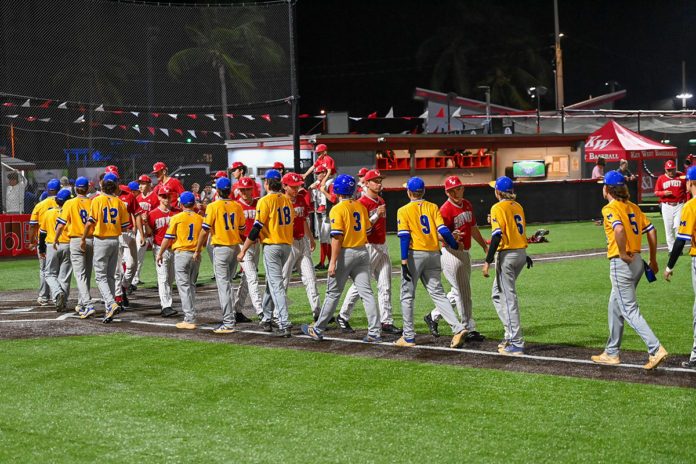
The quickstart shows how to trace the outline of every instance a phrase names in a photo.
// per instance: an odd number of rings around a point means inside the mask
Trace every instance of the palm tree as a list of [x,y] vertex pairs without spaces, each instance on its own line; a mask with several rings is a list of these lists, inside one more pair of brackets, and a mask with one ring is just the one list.
[[169,59],[168,66],[169,74],[177,80],[187,72],[206,67],[214,72],[219,81],[224,129],[227,138],[230,132],[228,115],[227,79],[231,80],[233,87],[240,97],[248,99],[255,88],[254,75],[266,69],[278,67],[284,60],[284,51],[277,43],[263,34],[262,27],[265,22],[265,17],[253,8],[245,8],[240,12],[235,9],[235,14],[223,19],[219,15],[215,16],[204,12],[201,23],[194,26],[186,26],[185,31],[195,45],[177,52]]

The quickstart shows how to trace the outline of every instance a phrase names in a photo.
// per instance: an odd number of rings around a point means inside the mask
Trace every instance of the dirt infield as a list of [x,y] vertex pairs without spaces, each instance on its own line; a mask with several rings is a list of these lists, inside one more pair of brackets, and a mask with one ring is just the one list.
[[358,330],[356,334],[344,334],[330,327],[323,342],[316,342],[303,335],[297,325],[293,329],[293,337],[289,339],[276,339],[261,331],[257,322],[238,324],[238,333],[222,335],[213,334],[211,329],[219,323],[220,313],[215,285],[203,285],[198,288],[197,306],[204,309],[199,311],[199,328],[192,331],[180,331],[173,325],[182,318],[164,319],[159,316],[159,301],[156,289],[141,289],[137,291],[130,309],[120,315],[110,324],[103,324],[101,310],[96,316],[86,320],[79,319],[73,312],[57,313],[50,307],[36,307],[35,291],[21,291],[3,292],[0,302],[0,339],[10,339],[94,335],[115,333],[251,345],[420,362],[597,379],[696,388],[696,371],[681,368],[680,364],[688,356],[671,356],[656,370],[646,371],[641,368],[647,360],[647,352],[622,351],[622,364],[618,366],[600,366],[589,361],[590,354],[597,354],[598,350],[560,345],[526,343],[525,355],[513,357],[497,353],[497,340],[467,343],[462,349],[449,349],[449,337],[434,338],[429,335],[418,335],[416,347],[406,348],[393,346],[394,336],[384,336],[382,344],[368,344],[361,341],[366,332]]

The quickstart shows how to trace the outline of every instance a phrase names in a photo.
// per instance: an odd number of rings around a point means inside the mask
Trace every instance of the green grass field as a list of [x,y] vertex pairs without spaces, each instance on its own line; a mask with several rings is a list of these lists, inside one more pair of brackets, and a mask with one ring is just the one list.
[[110,335],[106,336],[0,342],[2,413],[0,417],[0,459],[4,462],[370,462],[675,462],[693,462],[696,409],[693,390],[446,366],[222,344]]

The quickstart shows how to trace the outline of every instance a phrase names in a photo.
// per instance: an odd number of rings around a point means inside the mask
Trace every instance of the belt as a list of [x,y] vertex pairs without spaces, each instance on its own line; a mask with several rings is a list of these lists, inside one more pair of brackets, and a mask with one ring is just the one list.
[[683,201],[679,202],[670,202],[666,201],[662,203],[672,206],[674,206],[685,203]]

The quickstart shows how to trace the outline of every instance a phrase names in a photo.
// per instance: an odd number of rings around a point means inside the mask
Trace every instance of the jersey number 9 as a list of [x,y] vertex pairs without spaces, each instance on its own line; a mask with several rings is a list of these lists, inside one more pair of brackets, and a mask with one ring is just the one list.
[[420,222],[422,226],[423,224],[422,232],[427,235],[430,234],[431,230],[428,216],[424,215],[420,215]]

